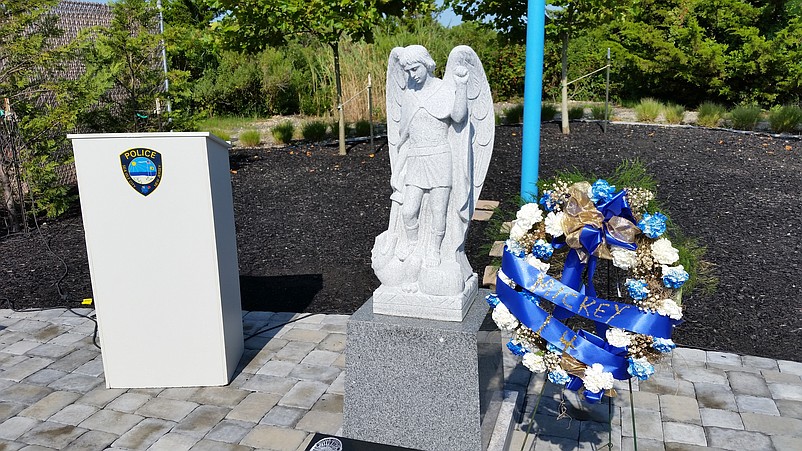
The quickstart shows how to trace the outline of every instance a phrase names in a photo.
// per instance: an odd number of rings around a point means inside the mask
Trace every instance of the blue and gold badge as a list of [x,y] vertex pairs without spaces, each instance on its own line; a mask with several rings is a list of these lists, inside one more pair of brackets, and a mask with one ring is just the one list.
[[144,148],[135,148],[123,152],[120,157],[123,174],[128,182],[136,191],[145,196],[153,192],[159,185],[162,175],[162,161],[161,154],[155,150]]

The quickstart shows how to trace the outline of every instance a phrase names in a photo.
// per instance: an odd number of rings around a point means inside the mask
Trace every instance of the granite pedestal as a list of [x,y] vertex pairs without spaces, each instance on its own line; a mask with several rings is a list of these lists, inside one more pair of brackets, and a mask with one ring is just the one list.
[[458,449],[468,451],[479,451],[487,448],[502,401],[503,378],[500,333],[488,313],[489,308],[484,300],[488,290],[480,290],[462,322],[441,321],[373,314],[372,298],[352,315],[347,326],[346,370],[343,435],[354,439],[425,450]]

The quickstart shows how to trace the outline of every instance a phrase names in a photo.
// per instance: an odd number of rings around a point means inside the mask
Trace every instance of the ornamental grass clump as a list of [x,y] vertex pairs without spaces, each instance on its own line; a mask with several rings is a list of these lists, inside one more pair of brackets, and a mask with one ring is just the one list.
[[541,107],[541,121],[553,121],[557,113],[557,109],[554,105],[545,103]]
[[524,108],[522,104],[518,104],[503,110],[504,116],[504,123],[508,125],[521,124],[523,118]]
[[209,132],[214,135],[225,141],[231,141],[231,135],[227,131],[220,129],[210,129]]
[[593,105],[591,108],[591,112],[593,119],[598,120],[605,120],[606,118],[606,109],[604,105]]
[[289,143],[292,140],[295,129],[294,125],[291,121],[287,120],[273,127],[271,131],[273,137],[277,142],[285,144]]
[[367,120],[358,120],[354,125],[354,131],[356,136],[359,137],[370,136],[371,127],[371,123]]
[[738,105],[729,112],[729,119],[734,129],[743,130],[754,130],[762,114],[761,109],[756,105]]
[[802,122],[802,108],[792,105],[785,105],[787,106],[776,107],[771,110],[768,118],[771,129],[776,132],[779,133],[793,132]]
[[327,126],[324,122],[316,120],[308,121],[303,124],[301,130],[302,135],[305,140],[314,141],[319,141],[323,140],[326,136]]
[[238,139],[240,144],[245,147],[254,147],[259,145],[261,141],[261,136],[258,130],[252,129],[241,132]]
[[658,100],[651,98],[643,98],[634,108],[635,115],[638,122],[654,122],[663,108],[663,105]]
[[582,119],[584,115],[584,107],[580,106],[575,107],[569,108],[568,112],[568,116],[570,120],[573,120]]
[[724,117],[726,113],[726,108],[720,104],[708,101],[699,105],[698,110],[697,124],[704,127],[717,127],[719,123]]
[[667,103],[664,108],[663,112],[664,116],[666,122],[670,124],[680,124],[684,118],[685,108],[684,106],[671,103]]

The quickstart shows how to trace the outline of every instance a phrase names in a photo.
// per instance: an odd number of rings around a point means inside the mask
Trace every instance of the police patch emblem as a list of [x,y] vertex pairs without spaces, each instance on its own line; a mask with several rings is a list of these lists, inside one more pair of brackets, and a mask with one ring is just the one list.
[[159,185],[162,175],[162,161],[161,154],[155,150],[144,148],[135,148],[125,151],[120,155],[120,159],[123,173],[130,186],[135,190],[144,196],[146,196],[153,192]]

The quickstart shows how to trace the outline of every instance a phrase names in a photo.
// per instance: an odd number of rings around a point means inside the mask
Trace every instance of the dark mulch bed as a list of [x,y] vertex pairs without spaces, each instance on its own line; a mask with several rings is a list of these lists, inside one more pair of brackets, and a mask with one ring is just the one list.
[[[708,248],[708,260],[716,265],[715,274],[721,282],[715,295],[692,294],[683,296],[686,323],[676,331],[675,340],[682,345],[801,361],[802,280],[799,231],[802,225],[800,141],[709,130],[620,125],[612,125],[605,135],[597,123],[572,123],[572,135],[563,137],[556,123],[543,126],[540,176],[549,177],[559,170],[573,167],[603,176],[612,172],[623,160],[641,159],[659,182],[658,195],[667,206],[673,220],[686,234],[699,238]],[[300,145],[283,148],[236,150],[231,157],[243,308],[257,310],[350,313],[360,306],[379,284],[370,267],[370,252],[375,236],[386,228],[389,214],[389,161],[385,147],[373,153],[365,142],[351,147],[347,157],[336,156],[336,147]],[[81,299],[92,296],[79,208],[75,208],[64,217],[41,225],[41,233],[0,239],[0,296],[18,308],[78,305]],[[482,198],[500,201],[511,210],[520,185],[521,127],[498,127],[494,154]],[[478,273],[491,259],[482,253],[486,223],[474,223],[466,248]]]

